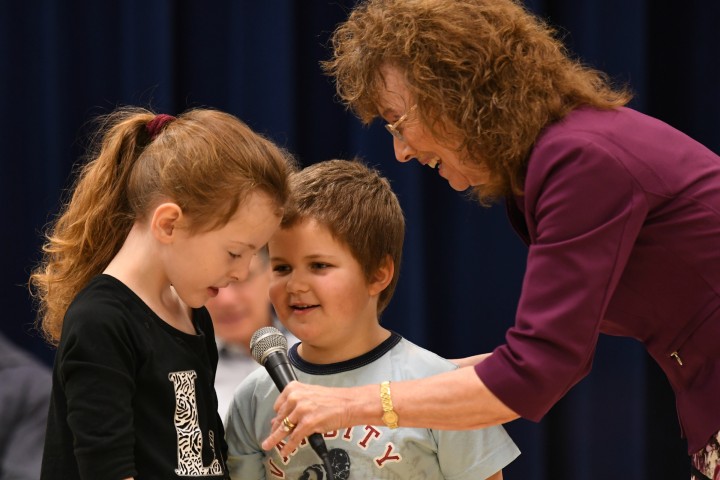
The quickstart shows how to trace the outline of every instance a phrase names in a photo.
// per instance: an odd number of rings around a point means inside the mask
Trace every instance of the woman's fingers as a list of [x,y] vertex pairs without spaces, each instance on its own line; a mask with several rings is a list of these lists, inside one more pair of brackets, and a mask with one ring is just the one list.
[[[269,450],[281,443],[280,455],[289,455],[308,436],[314,433],[323,434],[330,431],[352,426],[349,422],[349,402],[342,395],[345,390],[341,388],[332,388],[308,385],[297,382],[291,382],[284,390],[278,398],[274,406],[277,413],[271,422],[271,433],[262,443],[263,450]],[[286,417],[294,428],[290,429],[284,421]]]

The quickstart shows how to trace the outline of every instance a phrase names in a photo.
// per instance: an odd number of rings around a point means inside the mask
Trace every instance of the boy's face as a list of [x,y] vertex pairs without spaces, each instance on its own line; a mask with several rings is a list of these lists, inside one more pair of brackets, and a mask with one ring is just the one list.
[[279,318],[286,328],[302,341],[300,352],[305,360],[314,363],[332,363],[356,357],[375,347],[387,337],[387,331],[379,326],[377,315],[377,298],[384,285],[375,281],[368,283],[360,265],[346,246],[333,238],[328,229],[310,218],[290,228],[278,230],[268,243],[272,269],[272,277],[270,285],[270,298]]

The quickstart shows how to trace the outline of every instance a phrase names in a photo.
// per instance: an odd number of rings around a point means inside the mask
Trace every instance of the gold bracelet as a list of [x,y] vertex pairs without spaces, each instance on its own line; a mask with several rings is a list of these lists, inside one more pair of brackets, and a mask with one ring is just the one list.
[[380,397],[383,411],[382,420],[389,429],[394,429],[398,428],[398,422],[399,418],[397,414],[394,410],[391,396],[390,383],[389,381],[385,381],[380,384]]

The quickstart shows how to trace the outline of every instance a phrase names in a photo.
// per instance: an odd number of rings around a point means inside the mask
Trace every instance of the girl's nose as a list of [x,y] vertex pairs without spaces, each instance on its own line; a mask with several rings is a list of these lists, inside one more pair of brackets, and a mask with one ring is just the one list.
[[229,274],[232,280],[236,282],[241,282],[247,279],[249,275],[251,257],[248,256],[246,260],[238,262],[230,272]]

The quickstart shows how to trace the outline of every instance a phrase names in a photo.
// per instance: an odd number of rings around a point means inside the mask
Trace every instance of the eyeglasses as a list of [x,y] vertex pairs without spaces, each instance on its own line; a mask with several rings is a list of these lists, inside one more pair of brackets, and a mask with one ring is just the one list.
[[395,122],[391,124],[386,124],[385,127],[390,134],[395,138],[400,141],[405,143],[406,141],[403,135],[400,130],[400,125],[407,120],[408,116],[417,108],[417,103],[409,109]]

